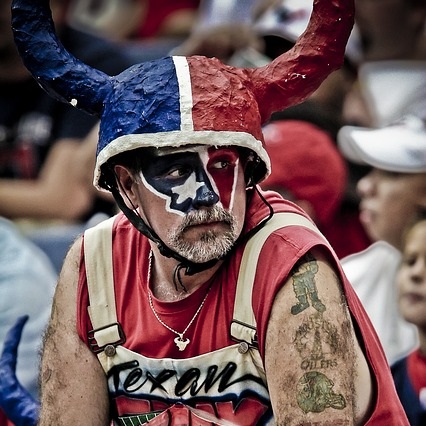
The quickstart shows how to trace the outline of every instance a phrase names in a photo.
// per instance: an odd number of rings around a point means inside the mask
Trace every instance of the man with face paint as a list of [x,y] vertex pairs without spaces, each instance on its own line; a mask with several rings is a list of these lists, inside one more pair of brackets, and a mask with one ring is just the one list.
[[[308,425],[408,424],[393,387],[389,369],[368,318],[343,273],[332,249],[303,210],[272,192],[262,192],[257,184],[270,173],[270,160],[264,148],[261,127],[274,112],[305,99],[341,61],[354,16],[351,1],[316,0],[310,24],[293,49],[260,69],[239,69],[205,57],[169,57],[137,65],[112,78],[73,58],[56,40],[47,0],[14,0],[12,23],[18,48],[33,76],[52,96],[101,117],[94,183],[97,189],[111,191],[122,213],[86,231],[72,246],[63,267],[44,344],[41,376],[42,396],[39,424],[142,425]],[[310,293],[300,310],[297,289]]]
[[[135,171],[129,175],[125,167],[117,167],[117,174],[120,180],[129,177],[130,181],[136,181],[138,185],[134,193],[129,194],[133,205],[140,205],[143,218],[154,229],[162,228],[167,230],[161,238],[166,245],[190,261],[200,263],[224,257],[231,249],[241,232],[245,213],[245,182],[238,151],[233,147],[217,149],[205,146],[196,146],[169,150],[160,150],[144,156],[134,178]],[[149,209],[144,209],[143,205],[150,205]],[[165,209],[165,215],[161,214]]]

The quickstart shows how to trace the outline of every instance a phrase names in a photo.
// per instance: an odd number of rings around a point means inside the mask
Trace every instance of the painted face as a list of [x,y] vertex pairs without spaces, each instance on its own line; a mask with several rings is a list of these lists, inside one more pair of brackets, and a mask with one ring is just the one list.
[[144,185],[155,194],[166,200],[166,210],[183,216],[192,210],[196,210],[202,207],[211,207],[217,204],[226,210],[232,209],[234,198],[238,173],[239,158],[238,151],[234,148],[218,149],[201,146],[170,151],[166,151],[151,159],[143,168],[140,175]]
[[234,148],[215,148],[203,146],[196,146],[170,150],[161,150],[158,154],[147,157],[142,165],[138,187],[139,205],[147,222],[168,246],[189,260],[196,262],[203,262],[224,256],[232,247],[240,234],[244,223],[246,198],[244,174],[238,151]]

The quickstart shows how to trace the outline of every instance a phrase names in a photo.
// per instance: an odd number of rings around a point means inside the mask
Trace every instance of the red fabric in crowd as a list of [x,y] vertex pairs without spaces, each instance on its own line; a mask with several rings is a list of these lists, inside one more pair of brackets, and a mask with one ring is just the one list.
[[181,10],[197,10],[201,0],[149,0],[147,3],[147,9],[145,17],[139,28],[137,36],[140,38],[154,37],[158,34],[165,19],[175,12]]
[[410,353],[407,359],[407,368],[409,377],[415,391],[418,396],[422,388],[426,388],[426,357],[421,354],[419,350]]
[[314,209],[316,221],[320,224],[327,224],[333,220],[342,200],[346,185],[347,173],[346,164],[336,147],[330,135],[324,130],[308,122],[295,120],[283,120],[270,123],[264,129],[265,144],[271,159],[272,169],[271,175],[265,182],[266,187],[280,188],[290,192],[298,200],[308,200]]
[[358,211],[351,207],[347,207],[343,202],[347,181],[347,166],[329,133],[311,123],[300,120],[282,120],[272,122],[263,128],[266,148],[271,158],[272,171],[271,175],[261,186],[265,188],[270,188],[281,192],[284,197],[288,196],[296,202],[301,201],[309,201],[314,211],[314,218],[317,225],[329,241],[339,258],[364,250],[371,242],[365,232],[359,220]]

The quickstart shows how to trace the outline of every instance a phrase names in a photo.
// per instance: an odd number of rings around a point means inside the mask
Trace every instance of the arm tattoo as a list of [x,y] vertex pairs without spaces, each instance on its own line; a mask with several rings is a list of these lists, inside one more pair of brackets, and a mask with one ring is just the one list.
[[346,408],[346,401],[343,395],[334,391],[334,383],[323,373],[317,370],[323,370],[337,368],[338,362],[336,355],[341,354],[344,349],[337,328],[322,317],[327,308],[319,298],[314,276],[318,273],[318,264],[314,257],[309,253],[297,262],[292,272],[293,288],[297,301],[291,308],[292,315],[297,315],[312,306],[316,311],[305,320],[296,331],[294,342],[296,348],[302,360],[300,366],[304,373],[297,383],[296,400],[303,412],[321,413],[328,408],[341,409]]
[[323,412],[326,408],[342,409],[346,407],[346,401],[342,394],[335,393],[333,389],[334,383],[325,375],[316,371],[311,371],[304,374],[297,384],[297,401],[300,408],[306,413],[310,412],[317,413]]
[[298,301],[296,304],[291,307],[291,313],[295,315],[299,314],[309,307],[311,302],[313,308],[314,308],[319,312],[324,312],[326,308],[319,298],[315,282],[315,275],[318,271],[318,264],[314,257],[309,253],[298,261],[292,271],[293,285],[294,292]]
[[305,373],[299,380],[297,384],[297,402],[299,406],[305,413],[310,412],[318,413],[323,411],[327,408],[342,409],[346,407],[346,401],[343,395],[335,392],[333,388],[334,384],[325,374],[318,371],[332,369],[338,367],[338,360],[335,356],[342,353],[344,349],[336,327],[324,320],[322,313],[317,313],[312,315],[297,329],[294,341],[296,347],[302,360],[300,366]]

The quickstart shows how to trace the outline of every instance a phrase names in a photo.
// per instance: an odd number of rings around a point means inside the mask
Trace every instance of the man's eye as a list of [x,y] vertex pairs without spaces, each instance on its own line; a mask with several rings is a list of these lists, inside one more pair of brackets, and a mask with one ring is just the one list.
[[213,163],[211,167],[214,169],[224,169],[230,166],[230,161],[225,160],[221,160],[219,161],[215,161],[217,162]]
[[180,178],[190,173],[191,172],[189,168],[187,167],[176,167],[172,169],[171,169],[167,172],[166,177],[175,179]]

